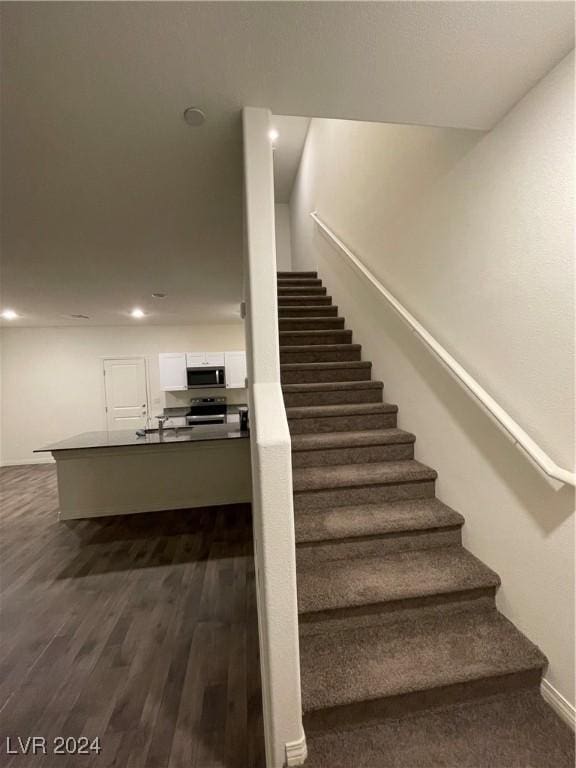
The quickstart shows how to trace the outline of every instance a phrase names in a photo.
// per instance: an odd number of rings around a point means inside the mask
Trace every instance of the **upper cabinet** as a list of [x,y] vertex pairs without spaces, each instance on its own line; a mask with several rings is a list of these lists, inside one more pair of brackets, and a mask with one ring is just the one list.
[[160,387],[162,391],[188,390],[188,383],[187,368],[216,367],[225,367],[226,388],[244,388],[246,384],[246,353],[242,351],[233,351],[229,352],[217,352],[159,353]]
[[224,352],[225,364],[226,388],[245,388],[246,384],[247,369],[246,362],[246,355],[245,351]]
[[206,364],[209,366],[225,366],[225,352],[205,352],[206,360]]
[[159,353],[160,386],[163,391],[187,390],[187,385],[186,358],[186,353]]
[[186,359],[187,367],[193,368],[194,367],[200,367],[205,366],[210,367],[225,366],[225,352],[190,352],[186,354]]
[[205,362],[205,353],[201,352],[189,352],[185,354],[186,360],[186,366],[190,368],[201,367]]

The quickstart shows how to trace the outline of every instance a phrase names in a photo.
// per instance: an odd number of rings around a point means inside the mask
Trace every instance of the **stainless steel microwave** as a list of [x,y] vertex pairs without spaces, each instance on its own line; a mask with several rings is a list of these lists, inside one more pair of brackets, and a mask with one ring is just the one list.
[[187,368],[187,386],[189,389],[196,388],[222,388],[226,386],[225,375],[225,368],[222,366],[203,366],[201,367],[191,367]]

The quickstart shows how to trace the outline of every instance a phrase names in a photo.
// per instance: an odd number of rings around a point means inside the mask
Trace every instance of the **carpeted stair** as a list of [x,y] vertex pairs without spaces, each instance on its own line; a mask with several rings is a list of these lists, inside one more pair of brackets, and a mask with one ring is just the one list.
[[[397,406],[383,401],[383,383],[371,379],[371,363],[361,360],[361,350],[315,272],[278,272],[278,294],[281,374],[292,444],[303,712],[312,766],[431,766],[482,765],[487,754],[493,767],[573,765],[573,741],[569,730],[541,700],[538,689],[546,659],[540,651],[495,609],[494,595],[500,583],[498,576],[461,546],[462,516],[435,498],[436,471],[414,460],[415,436],[397,427]],[[531,727],[518,727],[518,702],[524,702]],[[462,742],[453,739],[456,727],[469,736]],[[406,739],[416,733],[412,755]],[[542,744],[542,734],[552,740],[547,751]],[[499,730],[492,744],[496,720]]]

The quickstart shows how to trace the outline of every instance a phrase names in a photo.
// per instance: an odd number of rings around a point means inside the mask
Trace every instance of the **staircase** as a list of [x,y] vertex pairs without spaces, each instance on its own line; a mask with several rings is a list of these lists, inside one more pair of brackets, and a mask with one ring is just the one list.
[[[436,471],[414,460],[415,435],[397,428],[397,406],[383,401],[383,383],[371,379],[371,363],[361,360],[361,351],[315,272],[278,272],[278,294],[281,376],[292,445],[301,665],[304,724],[311,750],[310,765],[340,765],[337,754],[352,750],[353,728],[368,728],[354,765],[380,766],[377,735],[393,717],[397,723],[414,722],[404,715],[466,705],[486,707],[495,695],[529,696],[524,705],[526,739],[533,739],[533,719],[552,718],[545,723],[548,734],[558,728],[565,741],[567,729],[543,703],[537,692],[546,660],[542,653],[495,609],[495,593],[500,583],[498,576],[461,546],[462,516],[435,497]],[[326,737],[341,745],[322,763]],[[558,766],[564,758],[548,748]],[[513,741],[523,738],[516,722]],[[435,723],[430,740],[437,739],[439,726]],[[492,766],[517,764],[492,760]],[[430,746],[424,745],[422,755],[431,755]],[[406,766],[435,764],[409,761]],[[468,764],[458,752],[460,765]],[[477,726],[479,714],[470,718]],[[324,745],[314,752],[314,743]],[[418,733],[426,733],[425,722]]]

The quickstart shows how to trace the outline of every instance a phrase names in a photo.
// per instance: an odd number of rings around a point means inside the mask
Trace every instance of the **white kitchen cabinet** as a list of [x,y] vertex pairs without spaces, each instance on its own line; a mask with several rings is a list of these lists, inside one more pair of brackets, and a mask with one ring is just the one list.
[[246,353],[243,351],[224,352],[225,364],[226,388],[245,388],[247,371],[246,362]]
[[187,352],[185,358],[186,356],[186,364],[188,368],[200,367],[204,364],[205,360],[205,353],[201,352]]
[[186,355],[186,359],[187,367],[211,367],[224,366],[225,362],[225,352],[188,352]]
[[219,366],[225,366],[225,352],[206,352],[206,365],[214,367]]
[[226,388],[244,388],[246,376],[246,353],[242,351],[234,351],[230,352],[213,352],[163,353],[159,354],[160,384],[161,390],[166,391],[187,390],[187,368],[214,367],[225,367],[226,383]]
[[186,358],[186,353],[159,353],[160,387],[162,391],[166,391],[187,390],[187,385]]

